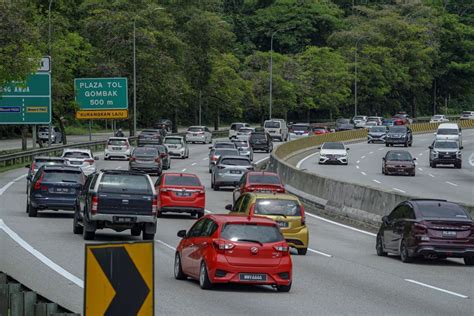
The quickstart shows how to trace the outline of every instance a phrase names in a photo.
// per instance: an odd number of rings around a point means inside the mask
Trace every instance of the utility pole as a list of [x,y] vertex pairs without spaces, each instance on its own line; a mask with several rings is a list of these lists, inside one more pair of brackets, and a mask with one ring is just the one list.
[[[51,0],[49,1],[48,12],[48,54],[51,58],[51,33],[51,8],[53,0]],[[48,147],[50,147],[52,142],[52,115],[53,109],[51,106],[51,119],[49,123],[48,132]],[[34,128],[36,128],[35,125]]]
[[133,133],[132,137],[136,135],[137,125],[137,121],[136,100],[136,18],[134,18],[133,23]]

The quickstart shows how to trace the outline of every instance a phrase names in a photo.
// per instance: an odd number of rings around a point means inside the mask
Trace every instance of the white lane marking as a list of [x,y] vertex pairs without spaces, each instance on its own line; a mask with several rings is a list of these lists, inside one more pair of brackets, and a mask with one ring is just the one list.
[[210,158],[207,157],[203,158],[203,161],[205,161],[209,159]]
[[266,160],[270,158],[269,156],[266,157],[261,159],[254,163],[256,164],[257,164],[257,165]]
[[191,164],[192,166],[196,165],[196,162],[195,162]]
[[425,152],[429,152],[429,149],[428,149],[426,150],[425,151]]
[[358,170],[360,168],[357,164],[356,167]]
[[10,236],[15,242],[28,252],[34,256],[48,267],[75,284],[81,288],[85,287],[84,286],[84,281],[69,272],[45,256],[29,244],[16,233],[7,226],[1,218],[0,220],[0,229]]
[[414,162],[415,165],[418,165],[418,162]]
[[397,188],[393,188],[393,189],[402,193],[406,193],[406,192],[402,190]]
[[351,230],[361,233],[371,236],[376,236],[376,234],[356,228],[343,224],[327,219],[310,213],[305,213],[306,215],[320,220],[331,224],[345,228]]
[[319,154],[319,152],[318,152],[311,154],[302,159],[297,163],[296,168],[300,169],[300,166],[308,159]]
[[380,148],[377,150],[381,151],[385,148]]
[[422,156],[423,154],[424,153],[419,153],[419,156]]
[[10,182],[5,185],[1,188],[0,189],[0,195],[1,195],[11,186],[16,182],[27,176],[27,174],[23,174],[25,175],[22,175],[14,179]]
[[119,166],[115,168],[116,170],[121,169],[121,166]]
[[429,173],[429,176],[434,178],[435,176],[433,174]]
[[308,247],[308,251],[321,255],[322,255],[326,257],[332,258],[333,256],[329,254],[319,251],[309,248]]
[[356,160],[358,161],[355,163],[359,164],[360,162],[360,160]]
[[176,248],[160,240],[156,239],[155,241],[174,251],[176,251]]
[[376,183],[380,184],[381,182],[375,179],[371,180]]
[[363,159],[366,157],[366,156],[365,155],[360,158]]
[[369,152],[369,154],[373,154],[375,152]]
[[366,173],[362,171],[361,174],[365,176],[368,175]]
[[183,171],[181,172],[184,172],[188,169],[185,168],[181,170]]
[[472,153],[469,157],[469,164],[472,166],[474,166],[474,153]]
[[422,168],[418,168],[418,170],[423,171],[423,169]]
[[458,185],[449,181],[446,181],[446,183],[451,185],[454,186],[458,186]]
[[205,208],[205,213],[209,213],[207,214],[211,213],[212,213],[212,212],[206,209]]
[[468,296],[454,292],[437,287],[420,282],[410,279],[404,279],[405,281],[429,288],[435,290],[452,295],[462,298],[466,299],[470,297]]

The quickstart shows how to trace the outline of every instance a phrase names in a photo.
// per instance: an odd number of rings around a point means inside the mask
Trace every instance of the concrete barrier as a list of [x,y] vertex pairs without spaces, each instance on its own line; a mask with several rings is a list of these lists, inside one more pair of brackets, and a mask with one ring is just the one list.
[[[265,169],[278,173],[290,192],[301,198],[304,203],[310,205],[327,214],[341,216],[366,223],[372,226],[379,224],[382,216],[386,215],[399,203],[411,198],[424,198],[422,197],[396,193],[378,188],[347,182],[340,181],[314,174],[297,168],[286,161],[298,153],[311,150],[327,141],[341,141],[350,142],[366,139],[367,130],[353,130],[303,138],[281,145],[273,152]],[[425,133],[435,131],[439,124],[422,123],[410,125],[414,133]],[[465,121],[457,122],[463,128],[474,128],[474,121]],[[471,213],[474,217],[474,205],[463,205]]]

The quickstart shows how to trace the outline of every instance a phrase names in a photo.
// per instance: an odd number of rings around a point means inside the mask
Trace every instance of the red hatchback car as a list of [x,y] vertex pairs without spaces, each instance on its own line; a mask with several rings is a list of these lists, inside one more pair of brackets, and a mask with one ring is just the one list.
[[168,212],[189,213],[193,216],[202,217],[205,211],[205,189],[196,175],[187,173],[163,173],[157,180],[155,184],[155,188],[158,194],[158,217],[160,217],[163,213]]
[[212,215],[208,214],[196,222],[188,232],[182,230],[178,232],[178,236],[182,238],[175,255],[174,274],[176,279],[182,280],[190,277],[199,280],[201,289],[210,289],[215,283],[239,283],[259,285],[270,285],[274,287],[280,292],[290,292],[292,281],[292,262],[288,246],[276,223],[269,218],[226,215]]
[[243,175],[237,187],[233,193],[233,202],[235,203],[239,196],[247,192],[274,193],[285,193],[286,191],[284,186],[278,174],[269,172],[259,171],[249,171]]

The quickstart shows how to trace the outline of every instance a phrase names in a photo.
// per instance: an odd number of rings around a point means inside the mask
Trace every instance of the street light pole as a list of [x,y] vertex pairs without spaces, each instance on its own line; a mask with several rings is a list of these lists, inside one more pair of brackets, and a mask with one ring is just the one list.
[[[51,0],[49,1],[48,12],[48,55],[51,56],[51,29],[51,8],[53,0]],[[48,146],[51,146],[52,140],[52,116],[48,127]],[[52,107],[51,110],[51,117],[52,115]],[[35,128],[36,128],[36,126],[32,127]],[[35,141],[34,139],[33,142]]]
[[273,51],[273,43],[274,35],[280,30],[276,30],[271,36],[271,40],[270,59],[270,73],[269,92],[269,117],[270,121],[272,117],[272,81],[273,61],[272,55]]
[[136,134],[137,126],[137,122],[136,101],[136,20],[134,17],[133,24],[133,118],[134,116],[133,125],[133,136],[137,135]]
[[354,61],[355,65],[354,66],[355,69],[354,70],[355,77],[354,78],[354,116],[357,116],[358,110],[358,45],[361,39],[365,38],[364,37],[360,37],[356,42],[355,46]]

